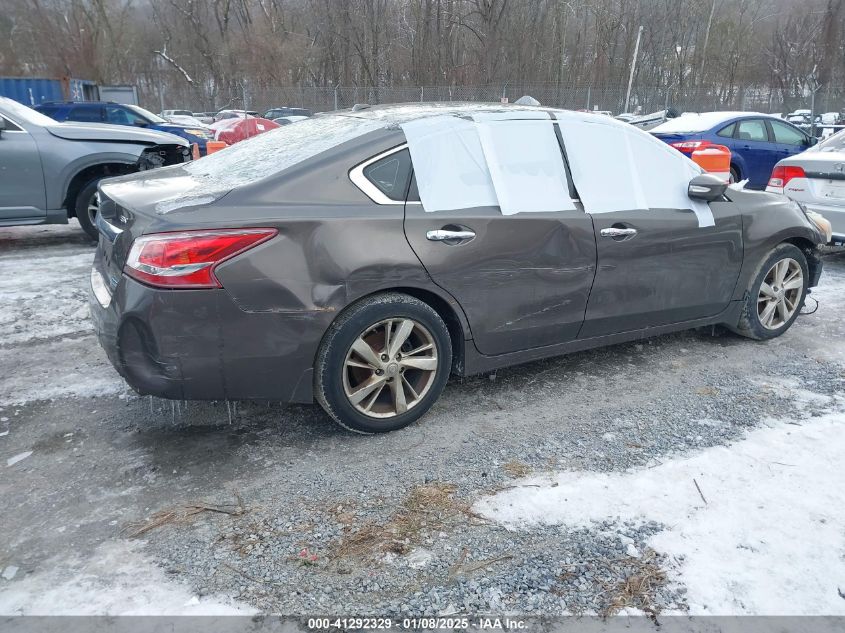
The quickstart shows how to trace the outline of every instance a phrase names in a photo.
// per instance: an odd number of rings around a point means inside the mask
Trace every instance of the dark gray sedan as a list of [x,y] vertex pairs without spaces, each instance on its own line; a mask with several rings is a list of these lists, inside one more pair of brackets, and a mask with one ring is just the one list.
[[399,429],[422,416],[438,398],[450,374],[468,375],[541,358],[717,323],[756,340],[777,337],[790,327],[823,269],[816,246],[826,240],[815,220],[783,196],[728,187],[652,136],[607,117],[537,108],[468,105],[366,107],[313,118],[272,131],[189,164],[104,181],[100,186],[99,245],[91,277],[91,308],[99,339],[117,370],[137,392],[175,399],[261,399],[320,404],[342,426],[362,433]]

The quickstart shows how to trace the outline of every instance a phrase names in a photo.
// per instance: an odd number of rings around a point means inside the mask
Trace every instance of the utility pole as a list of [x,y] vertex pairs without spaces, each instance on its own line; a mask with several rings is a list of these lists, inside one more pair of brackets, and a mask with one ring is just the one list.
[[631,66],[628,84],[626,94],[624,112],[628,113],[630,96],[638,56],[638,52],[641,38],[644,26],[640,25],[638,31]]

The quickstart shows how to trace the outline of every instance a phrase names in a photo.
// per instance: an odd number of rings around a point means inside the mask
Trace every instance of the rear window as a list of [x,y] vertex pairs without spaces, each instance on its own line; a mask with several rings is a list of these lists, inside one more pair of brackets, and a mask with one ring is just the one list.
[[768,142],[768,134],[764,120],[753,119],[751,120],[745,120],[738,123],[737,139],[742,140],[761,142]]
[[244,141],[184,166],[189,173],[208,182],[208,191],[221,191],[272,176],[292,166],[348,141],[383,127],[384,122],[339,115],[326,115],[301,121],[294,125],[282,126]]

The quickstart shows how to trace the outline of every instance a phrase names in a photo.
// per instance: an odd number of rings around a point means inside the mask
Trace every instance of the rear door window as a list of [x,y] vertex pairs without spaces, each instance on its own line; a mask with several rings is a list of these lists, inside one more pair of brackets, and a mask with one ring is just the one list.
[[733,138],[736,128],[736,123],[731,123],[731,124],[723,128],[717,132],[717,136],[728,138]]
[[371,164],[364,168],[363,174],[368,181],[386,196],[392,200],[404,202],[412,172],[410,154],[407,148],[391,154]]
[[741,140],[761,142],[769,142],[768,133],[764,120],[759,119],[742,120],[738,124],[738,129],[737,138]]
[[776,143],[798,146],[805,144],[806,136],[798,130],[784,123],[777,121],[769,121],[774,137]]
[[67,119],[72,121],[87,122],[103,122],[103,117],[102,108],[99,106],[94,106],[86,105],[84,106],[75,106],[70,109]]

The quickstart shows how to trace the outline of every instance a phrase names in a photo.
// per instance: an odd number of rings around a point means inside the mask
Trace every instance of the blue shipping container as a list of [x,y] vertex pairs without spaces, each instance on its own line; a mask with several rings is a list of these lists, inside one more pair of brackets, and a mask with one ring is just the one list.
[[0,96],[7,97],[31,107],[47,101],[60,101],[64,100],[62,88],[62,82],[58,79],[32,78],[0,77]]

